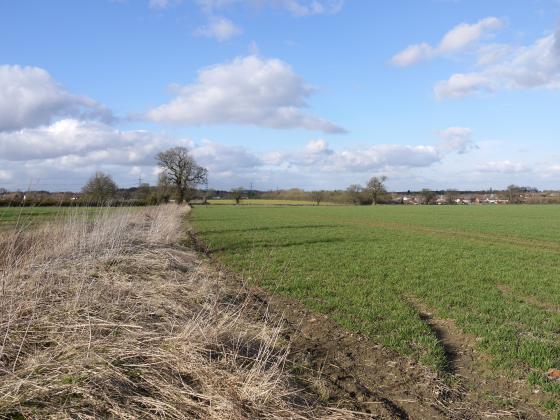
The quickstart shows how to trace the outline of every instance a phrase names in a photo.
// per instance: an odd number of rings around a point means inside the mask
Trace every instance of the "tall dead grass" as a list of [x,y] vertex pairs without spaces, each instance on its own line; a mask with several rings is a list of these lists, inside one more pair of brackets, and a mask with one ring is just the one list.
[[245,316],[248,301],[222,289],[219,274],[199,259],[193,251],[178,245],[187,208],[170,205],[143,209],[105,209],[94,214],[68,213],[60,220],[30,229],[15,229],[1,234],[0,242],[0,418],[97,418],[101,417],[134,418],[271,418],[348,417],[349,413],[317,407],[296,392],[285,366],[289,345],[281,337],[282,325],[265,318],[256,323]]

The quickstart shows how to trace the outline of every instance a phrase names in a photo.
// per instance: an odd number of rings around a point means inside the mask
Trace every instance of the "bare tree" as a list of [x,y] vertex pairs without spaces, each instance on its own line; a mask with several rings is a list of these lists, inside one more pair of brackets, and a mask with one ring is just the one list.
[[510,204],[515,204],[520,202],[521,200],[521,196],[522,188],[516,185],[511,184],[507,188],[506,193],[508,200]]
[[148,203],[152,192],[152,189],[148,183],[141,183],[133,195],[134,199]]
[[158,175],[158,184],[156,188],[155,195],[157,203],[168,203],[172,194],[173,187],[170,182],[166,174],[163,172]]
[[360,185],[356,184],[352,184],[346,190],[349,197],[353,204],[360,204],[361,200],[361,197],[363,193],[363,189]]
[[192,156],[190,156],[187,149],[183,147],[174,147],[158,154],[156,159],[166,178],[175,188],[177,196],[177,202],[182,203],[190,190],[199,185],[207,183],[207,170],[197,164]]
[[107,202],[114,198],[117,192],[118,187],[111,177],[111,176],[102,172],[98,171],[91,177],[82,189],[82,193],[88,201],[98,204],[102,204]]
[[239,187],[231,190],[230,197],[235,200],[235,201],[237,205],[239,204],[241,199],[243,196],[243,194],[245,191],[243,187]]
[[312,201],[318,206],[319,206],[321,201],[323,201],[325,196],[325,192],[323,191],[312,191],[311,194]]
[[421,190],[421,196],[422,194],[424,204],[426,205],[430,204],[434,201],[436,197],[436,193],[433,191],[429,189],[426,188]]
[[371,197],[373,205],[378,204],[387,193],[387,191],[384,184],[388,177],[384,176],[376,177],[374,176],[368,181],[366,189]]
[[445,194],[445,199],[447,204],[457,204],[456,200],[459,198],[459,192],[455,189],[448,189]]
[[216,191],[213,189],[208,189],[204,191],[202,195],[203,204],[207,205],[208,203],[208,199],[212,197],[216,194]]

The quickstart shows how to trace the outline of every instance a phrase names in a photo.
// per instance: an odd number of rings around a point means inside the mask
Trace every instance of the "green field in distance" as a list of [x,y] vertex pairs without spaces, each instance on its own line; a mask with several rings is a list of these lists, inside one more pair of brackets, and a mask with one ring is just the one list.
[[[82,217],[85,215],[92,217],[96,214],[107,211],[115,211],[118,207],[113,208],[103,207],[60,207],[54,206],[52,207],[0,207],[0,230],[14,228],[12,227],[25,228],[35,226],[41,223],[49,221],[65,221],[69,217]],[[122,207],[122,209],[127,209],[127,207]]]
[[[276,205],[299,206],[306,206],[315,205],[315,203],[311,201],[297,200],[270,199],[269,199],[245,199],[241,200],[239,205],[263,205],[272,206]],[[211,199],[207,202],[212,205],[236,205],[235,200],[231,199]],[[333,205],[332,203],[324,202],[319,205]]]

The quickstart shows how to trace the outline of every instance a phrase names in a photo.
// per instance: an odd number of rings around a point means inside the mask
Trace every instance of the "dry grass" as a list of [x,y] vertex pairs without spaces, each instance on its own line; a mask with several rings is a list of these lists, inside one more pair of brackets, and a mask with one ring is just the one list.
[[256,323],[245,316],[246,299],[231,299],[231,291],[224,293],[218,273],[200,260],[193,251],[177,245],[186,208],[172,205],[154,208],[99,212],[93,218],[70,214],[63,223],[44,224],[30,231],[18,230],[3,233],[0,241],[0,418],[199,418],[212,419],[235,418],[303,418],[316,417],[347,418],[352,414],[343,410],[322,408],[302,397],[302,392],[295,390],[285,366],[289,345],[281,339],[282,325],[265,318]]

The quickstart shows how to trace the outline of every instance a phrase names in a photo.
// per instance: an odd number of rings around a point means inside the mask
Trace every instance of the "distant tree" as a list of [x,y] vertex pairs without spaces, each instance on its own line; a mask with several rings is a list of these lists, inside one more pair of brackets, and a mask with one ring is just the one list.
[[216,191],[213,189],[206,189],[208,190],[203,191],[202,196],[203,204],[208,204],[208,200],[216,194]]
[[456,201],[459,197],[459,193],[457,190],[453,189],[448,189],[445,194],[445,199],[447,204],[456,204]]
[[312,191],[311,194],[312,201],[318,206],[320,205],[320,202],[324,200],[325,196],[325,192],[323,191]]
[[237,205],[241,202],[240,201],[242,198],[245,191],[242,186],[237,188],[233,188],[230,193],[230,197],[235,200],[235,201]]
[[178,203],[182,203],[195,185],[207,184],[207,170],[196,163],[193,157],[189,154],[187,149],[183,147],[175,147],[163,152],[159,153],[156,157],[159,166],[170,184],[174,185]]
[[161,172],[158,177],[158,183],[153,194],[155,195],[150,199],[155,201],[158,203],[168,203],[172,195],[173,189],[174,189],[169,180],[165,172]]
[[115,197],[118,188],[111,176],[102,172],[96,172],[88,181],[82,189],[82,193],[88,201],[100,204],[106,203]]
[[350,200],[353,204],[360,204],[361,202],[362,197],[363,193],[363,187],[357,184],[352,184],[347,188],[346,192]]
[[522,188],[516,185],[511,184],[507,187],[506,191],[506,195],[509,202],[509,203],[514,204],[521,202],[521,196]]
[[148,204],[151,194],[152,190],[149,184],[147,183],[142,183],[136,190],[133,195],[134,199],[142,201]]
[[423,202],[425,205],[432,204],[436,198],[436,194],[434,191],[425,188],[421,190],[421,194],[423,198]]
[[366,189],[369,195],[372,200],[373,205],[377,204],[387,195],[387,191],[384,184],[388,177],[384,176],[376,177],[374,176],[368,181]]

